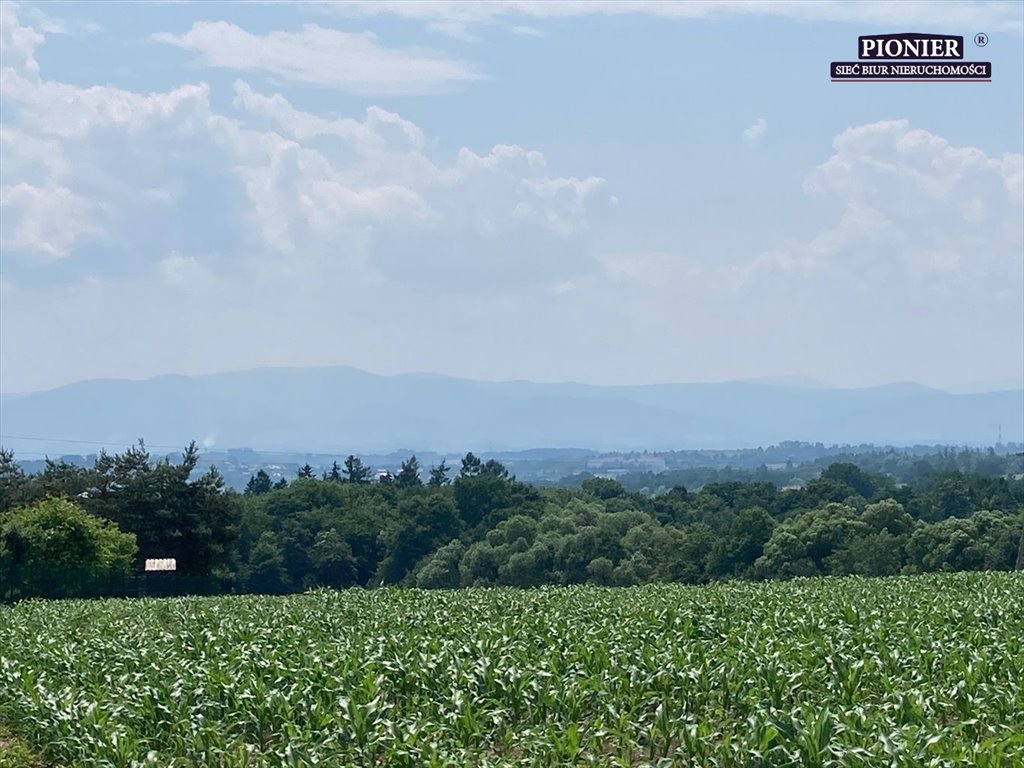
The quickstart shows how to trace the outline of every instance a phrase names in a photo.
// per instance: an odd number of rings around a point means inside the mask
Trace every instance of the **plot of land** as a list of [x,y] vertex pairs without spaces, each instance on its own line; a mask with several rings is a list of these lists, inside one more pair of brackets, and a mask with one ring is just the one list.
[[433,592],[398,590],[323,592],[280,598],[240,597],[94,602],[28,602],[0,609],[0,720],[57,764],[76,766],[506,766],[603,765],[796,766],[1019,766],[1024,764],[1024,574],[959,574],[872,580],[854,578],[690,587],[498,589]]

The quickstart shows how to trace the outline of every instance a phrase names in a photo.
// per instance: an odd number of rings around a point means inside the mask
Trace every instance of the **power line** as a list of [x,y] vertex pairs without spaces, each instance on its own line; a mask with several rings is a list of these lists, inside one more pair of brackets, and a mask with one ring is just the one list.
[[[82,440],[63,438],[56,438],[32,436],[23,436],[4,434],[0,434],[0,439],[19,440],[42,442],[65,443],[74,444],[104,446],[113,445],[116,441],[104,441]],[[166,445],[145,443],[146,447],[159,448],[165,448],[175,450],[181,449],[184,446],[178,445]]]
[[[216,448],[204,446],[196,442],[202,453],[238,451],[250,450],[255,453],[274,454],[287,454],[296,456],[319,457],[333,457],[347,455],[354,452],[347,448],[321,448],[315,451],[283,448]],[[104,447],[115,447],[119,441],[104,441],[1,434],[0,439],[53,443],[63,443],[71,445],[82,445]],[[144,442],[144,448],[163,449],[180,452],[185,446],[181,444],[173,445]],[[49,456],[49,453],[36,451],[15,451],[19,456],[32,455],[43,457]],[[459,453],[448,453],[440,451],[426,450],[417,453],[456,457]],[[360,456],[385,456],[397,452],[391,451],[377,453],[370,451],[361,451]],[[121,443],[125,448],[132,447],[137,443],[132,442],[127,444]]]

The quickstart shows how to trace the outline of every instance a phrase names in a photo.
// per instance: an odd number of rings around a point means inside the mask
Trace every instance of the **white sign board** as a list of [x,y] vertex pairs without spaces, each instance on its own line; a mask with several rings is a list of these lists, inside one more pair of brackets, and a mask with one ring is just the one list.
[[159,559],[146,559],[144,569],[146,572],[157,571],[176,571],[176,559],[172,558],[163,558]]

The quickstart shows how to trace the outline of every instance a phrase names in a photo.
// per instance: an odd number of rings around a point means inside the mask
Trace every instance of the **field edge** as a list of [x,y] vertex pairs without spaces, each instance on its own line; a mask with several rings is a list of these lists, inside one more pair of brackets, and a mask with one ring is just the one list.
[[56,768],[51,764],[45,761],[40,752],[23,739],[15,734],[13,730],[2,720],[0,720],[0,768]]

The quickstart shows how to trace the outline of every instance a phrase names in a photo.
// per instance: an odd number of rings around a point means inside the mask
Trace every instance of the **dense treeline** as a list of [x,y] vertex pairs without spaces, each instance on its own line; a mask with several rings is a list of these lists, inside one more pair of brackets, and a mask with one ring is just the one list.
[[[886,474],[897,482],[921,489],[933,483],[939,475],[952,472],[998,476],[1024,473],[1024,454],[1014,450],[1000,454],[992,448],[979,449],[930,446],[913,449],[879,448],[868,446],[854,450],[838,451],[804,460],[754,464],[747,450],[732,463],[726,458],[714,463],[708,460],[704,465],[681,467],[659,472],[628,472],[616,478],[629,490],[647,493],[660,493],[678,485],[693,487],[718,482],[755,481],[772,482],[781,487],[815,478],[830,465],[838,463],[852,463],[866,471]],[[563,479],[562,485],[577,486],[585,476],[576,476]],[[806,452],[794,450],[795,456]],[[804,444],[785,444],[799,447]]]
[[500,463],[466,455],[457,469],[443,465],[424,470],[412,456],[397,474],[378,476],[354,455],[318,477],[306,466],[293,481],[275,483],[262,471],[253,476],[243,494],[225,489],[215,469],[194,479],[197,449],[190,445],[179,462],[152,461],[142,444],[118,455],[100,455],[91,469],[49,461],[42,472],[26,476],[6,451],[0,453],[0,595],[61,594],[137,569],[146,557],[175,557],[182,575],[210,579],[220,591],[286,592],[321,586],[400,584],[439,588],[496,584],[523,586],[582,583],[625,585],[655,580],[694,583],[733,578],[762,579],[849,573],[879,575],[947,570],[1013,569],[1023,564],[1024,480],[951,470],[932,473],[909,485],[849,463],[834,463],[800,489],[780,490],[772,482],[716,482],[691,492],[681,485],[655,497],[630,492],[618,481],[592,477],[576,489],[540,489],[515,480]]

